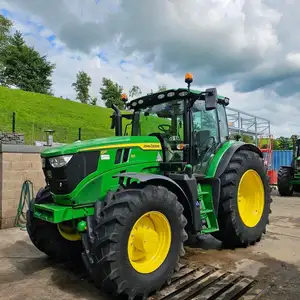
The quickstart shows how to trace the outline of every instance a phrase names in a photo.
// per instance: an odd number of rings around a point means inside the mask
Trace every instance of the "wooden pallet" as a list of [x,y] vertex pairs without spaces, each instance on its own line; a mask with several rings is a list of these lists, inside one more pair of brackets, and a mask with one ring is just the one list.
[[193,300],[257,300],[269,290],[269,286],[266,286],[254,279],[241,276],[237,274],[220,270],[211,266],[205,266],[195,269],[190,268],[186,265],[183,265],[181,269],[173,275],[172,279],[170,284],[164,287],[154,295],[148,297],[148,300],[186,300],[184,299]]

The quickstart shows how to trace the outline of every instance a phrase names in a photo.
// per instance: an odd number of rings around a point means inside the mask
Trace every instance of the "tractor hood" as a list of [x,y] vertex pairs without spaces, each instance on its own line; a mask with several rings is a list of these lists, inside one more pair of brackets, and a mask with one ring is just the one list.
[[117,136],[119,137],[111,136],[113,137],[95,139],[83,141],[78,141],[71,144],[64,145],[56,147],[45,149],[41,154],[42,157],[50,157],[62,155],[73,154],[80,152],[96,150],[109,149],[123,147],[133,147],[136,145],[142,149],[146,149],[161,150],[161,146],[158,139],[153,136]]

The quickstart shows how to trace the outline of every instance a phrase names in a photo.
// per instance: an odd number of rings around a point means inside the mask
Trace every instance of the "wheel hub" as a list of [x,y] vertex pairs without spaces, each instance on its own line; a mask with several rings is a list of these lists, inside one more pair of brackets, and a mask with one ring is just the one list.
[[137,272],[146,274],[155,271],[163,263],[169,252],[171,244],[171,228],[168,219],[161,213],[156,211],[152,211],[145,214],[138,219],[134,225],[131,231],[128,242],[128,257],[132,266]]
[[259,222],[262,216],[264,208],[264,186],[262,181],[259,175],[256,171],[251,169],[246,171],[243,175],[240,181],[238,189],[238,208],[239,214],[244,224],[248,227],[255,227]]
[[139,227],[133,235],[133,246],[140,251],[149,254],[154,254],[157,248],[157,245],[159,241],[159,237],[157,233],[152,229],[151,228],[147,228]]
[[81,240],[81,235],[78,233],[72,228],[61,223],[60,222],[57,226],[58,230],[62,237],[66,239],[66,240],[73,241],[77,241]]

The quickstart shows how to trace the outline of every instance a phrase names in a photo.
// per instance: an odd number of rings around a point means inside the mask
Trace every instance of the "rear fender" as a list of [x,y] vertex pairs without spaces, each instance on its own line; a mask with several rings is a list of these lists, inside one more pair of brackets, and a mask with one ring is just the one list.
[[215,176],[215,177],[219,177],[223,174],[231,159],[235,152],[242,150],[247,150],[252,151],[256,153],[263,159],[263,154],[260,150],[259,148],[252,144],[243,143],[245,144],[243,144],[239,143],[235,143],[237,144],[232,144],[232,146],[226,150],[226,151],[222,157],[216,171]]
[[119,177],[123,179],[126,178],[131,179],[125,183],[128,187],[130,184],[130,180],[133,179],[139,180],[143,184],[160,185],[165,187],[172,192],[178,197],[178,201],[183,205],[184,209],[184,215],[188,221],[187,228],[189,230],[192,232],[197,232],[200,230],[198,224],[200,219],[200,215],[195,216],[193,208],[186,194],[182,188],[173,180],[168,177],[162,175],[156,174],[139,173],[133,172],[126,172],[115,175],[114,177]]

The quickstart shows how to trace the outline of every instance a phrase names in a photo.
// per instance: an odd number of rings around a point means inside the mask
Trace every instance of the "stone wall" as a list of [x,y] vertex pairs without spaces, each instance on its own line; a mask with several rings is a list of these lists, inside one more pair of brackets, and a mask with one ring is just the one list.
[[24,134],[16,133],[10,133],[0,132],[0,143],[3,144],[16,144],[14,145],[24,144]]
[[42,187],[45,185],[44,177],[41,164],[40,153],[44,148],[42,147],[19,145],[2,145],[0,147],[0,229],[6,228],[10,228],[14,226],[14,222],[17,212],[18,205],[20,200],[20,195],[23,182],[26,180],[32,181],[35,193]]

